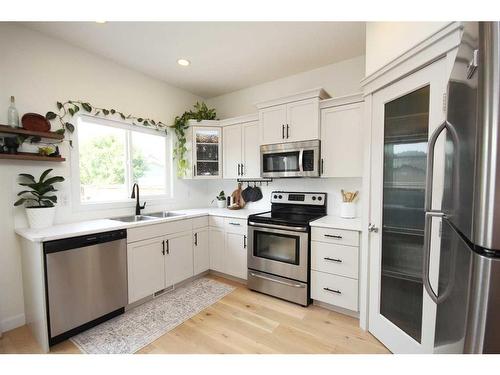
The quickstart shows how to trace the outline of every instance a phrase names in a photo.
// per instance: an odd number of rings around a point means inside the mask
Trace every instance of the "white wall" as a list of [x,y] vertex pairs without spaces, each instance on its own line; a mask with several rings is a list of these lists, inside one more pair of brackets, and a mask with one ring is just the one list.
[[367,76],[384,66],[392,60],[410,49],[450,23],[448,22],[367,22],[366,29],[366,60],[365,75]]
[[[55,110],[55,102],[69,99],[82,99],[97,105],[172,123],[174,116],[182,113],[202,98],[128,69],[80,49],[14,24],[0,23],[0,101],[0,124],[5,124],[10,95],[15,95],[19,113],[34,112],[43,114],[50,110]],[[25,225],[24,209],[12,207],[18,188],[16,178],[18,174],[24,172],[38,175],[46,168],[55,168],[54,172],[67,178],[59,195],[66,195],[71,203],[69,160],[64,163],[38,163],[0,160],[0,321],[4,331],[23,322],[23,298],[19,243],[14,231],[14,225]],[[177,201],[166,207],[206,206],[206,186],[200,181],[174,181],[174,192]],[[132,212],[130,210],[98,211],[91,213],[75,213],[70,205],[58,207],[57,221],[74,221],[97,217],[108,217]],[[63,155],[68,156],[68,150],[62,149]]]
[[332,97],[345,95],[355,93],[361,91],[360,82],[364,75],[364,56],[360,56],[355,58],[347,60],[276,80],[254,86],[216,97],[207,100],[207,104],[217,109],[217,113],[220,118],[225,118],[254,113],[256,113],[255,103],[295,93],[317,87],[323,87]]

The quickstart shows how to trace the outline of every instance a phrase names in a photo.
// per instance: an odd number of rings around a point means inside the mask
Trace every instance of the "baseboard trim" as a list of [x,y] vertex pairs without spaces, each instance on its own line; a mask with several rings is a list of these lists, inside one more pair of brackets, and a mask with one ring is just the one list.
[[5,333],[9,331],[22,326],[25,325],[25,317],[24,313],[15,316],[9,317],[0,321],[0,332]]
[[359,319],[359,312],[350,310],[337,306],[332,305],[321,301],[313,300],[313,304],[322,307],[326,309],[346,315]]

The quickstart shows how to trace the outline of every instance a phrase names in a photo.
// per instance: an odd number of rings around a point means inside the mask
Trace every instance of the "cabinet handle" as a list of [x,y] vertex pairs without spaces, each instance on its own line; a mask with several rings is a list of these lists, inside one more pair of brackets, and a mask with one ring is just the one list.
[[244,165],[245,164],[241,163],[241,176],[245,175],[244,174]]
[[286,125],[282,124],[282,139],[286,138],[285,137],[285,135],[284,130],[285,132],[284,128],[285,130],[285,126]]
[[165,242],[163,239],[162,244],[162,255],[165,255]]
[[196,176],[196,165],[193,165],[193,177]]
[[327,287],[322,288],[326,291],[332,292],[340,295],[341,293],[342,295],[341,291],[328,288],[329,287]]
[[238,163],[238,176],[242,175],[241,174],[240,169],[240,163]]
[[289,136],[289,126],[290,125],[286,124],[286,137],[288,140]]
[[197,233],[195,233],[194,236],[194,240],[195,246],[198,246],[198,240]]
[[324,257],[324,260],[331,261],[339,263],[342,263],[342,260],[341,259],[326,257]]
[[166,240],[166,246],[167,244],[166,248],[166,252],[168,256],[169,254],[169,240]]
[[321,162],[321,175],[325,174],[324,173],[324,160],[322,157]]
[[229,222],[230,225],[240,226],[240,223]]
[[243,240],[244,238],[244,248],[246,249],[247,248],[247,244],[246,239],[247,241],[247,237],[245,234]]
[[342,239],[343,237],[339,235],[334,235],[324,234],[325,237],[333,238],[338,239]]

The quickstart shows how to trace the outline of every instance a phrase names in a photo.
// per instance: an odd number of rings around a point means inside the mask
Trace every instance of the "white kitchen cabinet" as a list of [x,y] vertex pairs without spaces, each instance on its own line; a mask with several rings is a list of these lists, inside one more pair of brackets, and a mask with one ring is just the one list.
[[178,233],[165,237],[166,245],[166,254],[164,258],[165,264],[165,285],[168,286],[175,284],[192,277],[194,273],[193,266],[193,250],[192,231],[187,232]]
[[259,121],[250,121],[226,126],[223,129],[223,141],[224,178],[232,179],[243,178],[256,178],[260,177],[260,160],[259,137]]
[[203,272],[208,271],[210,267],[209,246],[209,237],[208,228],[202,228],[193,231],[193,247],[194,269],[194,275],[197,275]]
[[293,142],[319,139],[320,133],[320,119],[319,104],[321,99],[330,97],[323,89],[312,89],[304,92],[273,100],[257,104],[259,111],[260,131],[261,137],[260,141],[262,145],[271,144]]
[[363,103],[359,101],[361,96],[357,96],[353,98],[359,102],[334,106],[321,109],[321,177],[362,177],[363,171],[363,159],[364,155],[363,144],[362,117]]
[[130,304],[150,295],[165,288],[165,274],[163,250],[164,237],[158,237],[152,239],[139,241],[134,243],[128,244],[127,249],[128,288],[128,298]]
[[225,272],[225,260],[224,256],[225,252],[225,239],[224,228],[209,227],[209,249],[210,269],[220,272]]
[[225,267],[225,273],[229,274],[229,275],[243,279],[247,280],[247,238],[246,234],[226,233],[225,242],[225,258],[226,262]]

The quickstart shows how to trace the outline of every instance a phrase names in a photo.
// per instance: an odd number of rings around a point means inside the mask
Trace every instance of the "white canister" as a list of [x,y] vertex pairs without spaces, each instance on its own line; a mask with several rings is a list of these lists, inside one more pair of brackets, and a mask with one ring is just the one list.
[[356,206],[354,202],[341,202],[340,212],[340,216],[343,218],[355,218],[356,216]]
[[218,200],[216,201],[218,209],[219,208],[225,208],[226,206],[226,201],[225,199],[223,200]]
[[37,229],[46,228],[52,226],[54,221],[56,207],[34,207],[32,208],[26,208],[26,212],[30,228]]

